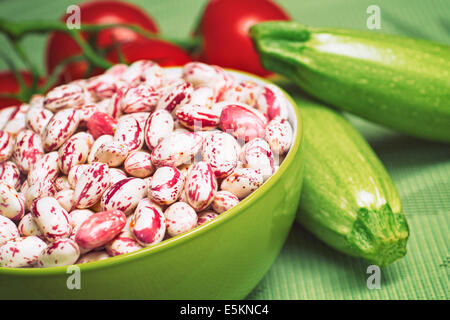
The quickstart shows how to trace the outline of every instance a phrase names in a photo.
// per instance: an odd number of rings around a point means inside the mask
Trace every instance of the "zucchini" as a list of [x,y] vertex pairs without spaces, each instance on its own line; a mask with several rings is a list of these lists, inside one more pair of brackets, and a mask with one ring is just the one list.
[[325,28],[310,28],[295,22],[266,22],[251,26],[250,33],[263,65],[267,69],[285,76],[293,81],[307,93],[328,104],[390,128],[417,137],[450,143],[450,46],[422,40],[362,31]]
[[301,110],[304,126],[305,172],[299,210],[296,218],[302,225],[325,243],[347,254],[365,259],[379,266],[385,266],[406,255],[406,245],[409,234],[408,224],[402,212],[401,202],[397,190],[385,168],[363,137],[343,116],[333,110],[297,97],[296,102]]

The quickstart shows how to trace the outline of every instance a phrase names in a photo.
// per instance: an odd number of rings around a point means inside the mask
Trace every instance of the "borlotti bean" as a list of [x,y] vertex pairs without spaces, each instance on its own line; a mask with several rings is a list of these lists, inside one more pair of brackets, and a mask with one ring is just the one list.
[[148,246],[153,245],[162,241],[164,237],[166,229],[166,223],[164,214],[160,207],[147,199],[143,199],[139,204],[131,220],[129,228],[132,234],[138,243],[143,246]]
[[45,95],[34,95],[29,103],[0,110],[0,267],[53,267],[97,261],[149,247],[208,223],[236,206],[259,187],[277,170],[290,148],[294,133],[288,120],[288,102],[282,90],[272,85],[261,85],[252,81],[241,81],[221,68],[197,62],[189,63],[179,70],[164,70],[156,62],[141,60],[130,65],[118,64],[101,74],[85,80],[77,80],[54,88]]
[[37,237],[33,236],[27,236],[29,237],[17,238],[13,239],[7,242],[2,246],[0,248],[0,267],[20,268],[21,267],[33,267],[37,262],[43,251],[46,249],[47,245],[44,241]]
[[177,201],[181,195],[184,188],[185,182],[185,177],[178,168],[172,167],[167,166],[158,168],[149,183],[148,188],[148,196],[151,200],[160,205],[169,205]]
[[18,192],[11,186],[7,184],[0,180],[0,215],[1,215],[14,221],[19,221],[23,216],[25,212],[25,204],[23,200],[20,196]]
[[184,202],[176,202],[167,208],[164,214],[166,222],[166,231],[168,235],[172,237],[186,232],[196,227],[198,218],[196,211],[190,206]]
[[0,162],[2,162],[8,160],[12,155],[14,151],[15,141],[14,137],[9,133],[10,132],[0,130]]
[[212,220],[218,216],[218,214],[213,211],[204,211],[198,214],[198,216],[197,225],[199,226],[208,222]]
[[26,114],[29,108],[29,104],[23,104],[19,106],[18,106],[13,109],[12,113],[10,113],[8,118],[2,120],[5,121],[6,119],[6,122],[3,127],[0,127],[0,129],[1,129],[13,135],[17,135],[20,132],[26,128]]
[[109,170],[108,165],[98,162],[94,162],[85,168],[78,179],[76,183],[75,190],[73,197],[74,201],[74,207],[80,209],[84,209],[94,205],[100,199],[103,194],[109,187],[111,183],[110,181]]
[[0,247],[4,244],[10,240],[21,237],[20,236],[19,231],[17,226],[15,225],[13,221],[8,218],[1,215],[0,216]]
[[[100,147],[104,144],[108,143],[114,140],[114,137],[111,135],[106,134],[98,137],[93,144],[88,157],[87,160],[88,163],[90,163],[94,162],[95,157],[96,153]],[[94,137],[96,136],[94,135],[93,135]]]
[[292,127],[286,119],[280,117],[276,117],[267,124],[265,135],[265,139],[273,152],[279,155],[283,155],[289,150],[293,136]]
[[138,151],[128,155],[128,156],[124,163],[124,170],[130,175],[135,177],[142,178],[149,177],[155,170],[155,169],[151,161],[151,154],[147,152],[142,151]]
[[212,168],[207,162],[201,161],[194,165],[190,170],[186,179],[185,191],[186,193],[187,201],[196,212],[200,212],[207,208],[211,203],[214,199],[218,186],[216,178]]
[[20,172],[17,166],[11,161],[6,161],[2,163],[0,163],[0,181],[2,181],[7,184],[8,184],[17,190],[20,188]]
[[283,119],[287,119],[288,117],[287,101],[285,96],[281,90],[277,87],[269,84],[270,85],[265,85],[262,89],[262,93],[258,96],[255,107],[259,110],[266,114],[270,120],[274,119],[275,117],[279,117]]
[[218,131],[208,135],[204,139],[202,153],[202,159],[211,165],[214,173],[217,178],[224,178],[231,174],[237,165],[238,159],[238,154],[239,150],[237,149],[236,140],[228,133]]
[[20,221],[18,228],[20,235],[20,236],[24,237],[29,236],[36,236],[44,240],[44,236],[31,213],[27,213]]
[[59,239],[69,237],[72,231],[72,227],[71,227],[68,213],[58,202],[54,197],[43,197],[34,201],[31,208],[31,213],[36,223],[42,232],[47,241],[53,242]]
[[145,125],[144,134],[146,144],[149,149],[153,150],[161,141],[172,133],[174,129],[174,120],[170,113],[166,110],[162,109],[163,110],[158,110],[151,114],[147,120]]
[[126,216],[121,210],[113,210],[111,211],[106,211],[98,213],[92,215],[83,222],[76,233],[75,240],[79,246],[85,249],[93,249],[104,245],[115,238],[122,230],[126,223]]
[[96,151],[94,157],[93,162],[101,162],[106,164],[110,167],[116,167],[120,166],[124,162],[127,157],[129,153],[128,148],[124,143],[118,141],[112,140],[114,141],[107,142],[101,145]]
[[45,108],[51,111],[56,112],[60,110],[72,107],[79,106],[85,103],[86,99],[86,92],[84,88],[78,84],[74,83],[63,85],[54,88],[48,92],[44,99],[43,104]]
[[87,127],[91,135],[96,139],[104,135],[113,136],[117,125],[117,120],[110,115],[106,113],[102,112],[95,112],[90,118],[87,122]]
[[112,257],[104,250],[100,250],[102,251],[97,251],[91,252],[81,255],[79,259],[76,263],[77,264],[82,264],[90,262],[98,261],[106,259]]
[[54,151],[48,153],[44,155],[34,163],[30,169],[27,179],[29,185],[33,185],[39,182],[44,181],[54,181],[58,176],[60,172],[59,166],[58,162],[60,157],[58,152]]
[[227,191],[222,190],[217,192],[212,203],[211,204],[212,209],[217,213],[220,214],[232,208],[238,204],[240,202],[238,197],[232,193],[228,191]]
[[183,164],[190,162],[196,154],[200,151],[204,139],[198,134],[191,132],[174,132],[160,142],[152,152],[151,158],[153,163],[156,167],[169,166],[177,167]]
[[26,115],[26,124],[28,128],[32,130],[36,133],[40,135],[44,130],[50,120],[54,116],[53,112],[45,108],[41,105],[36,104],[32,104],[29,109]]
[[123,212],[127,215],[131,214],[134,210],[138,204],[140,200],[144,198],[147,193],[147,184],[143,179],[137,178],[129,178],[123,179],[116,183],[110,186],[103,194],[100,201],[101,207],[104,211],[119,210]]
[[74,134],[77,128],[79,123],[79,119],[78,115],[77,110],[71,108],[57,112],[51,119],[44,130],[42,134],[42,141],[44,148],[47,152],[56,150],[70,137]]
[[139,151],[142,147],[144,143],[144,135],[143,130],[140,125],[138,120],[131,116],[123,116],[119,118],[118,122],[114,136],[114,140],[119,142],[123,144],[128,148],[128,152]]
[[13,160],[17,165],[22,173],[28,173],[31,167],[44,153],[43,148],[41,137],[37,134],[31,130],[24,130],[19,132],[16,138],[14,151],[13,154]]
[[224,93],[221,98],[222,101],[226,101],[239,103],[243,103],[247,105],[252,106],[255,104],[261,90],[260,86],[255,83],[256,82],[249,81],[245,82],[242,82],[236,85]]
[[80,250],[76,242],[71,239],[66,238],[55,241],[48,245],[46,249],[41,253],[37,261],[37,266],[42,268],[49,267],[53,267],[70,265],[75,263],[78,259],[80,255]]

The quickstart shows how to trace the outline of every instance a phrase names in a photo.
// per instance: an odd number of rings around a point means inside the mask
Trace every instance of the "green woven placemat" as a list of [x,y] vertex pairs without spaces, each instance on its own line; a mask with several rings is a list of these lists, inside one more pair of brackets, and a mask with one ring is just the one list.
[[[368,263],[338,253],[323,244],[299,226],[295,224],[280,255],[270,270],[248,298],[253,299],[449,299],[449,265],[450,179],[450,146],[432,143],[411,138],[383,129],[354,117],[349,118],[366,137],[387,168],[398,188],[409,223],[411,234],[406,257],[381,271],[380,289],[367,289]],[[333,26],[346,28],[365,29],[367,16],[366,10],[369,5],[378,5],[381,10],[381,32],[414,36],[450,44],[450,2],[446,0],[414,0],[340,0],[279,0],[284,8],[290,12],[291,16],[302,23],[317,26]],[[195,20],[206,0],[137,0],[132,2],[147,10],[157,21],[163,33],[170,36],[185,36],[193,29]],[[17,19],[57,18],[63,14],[67,6],[80,1],[68,0],[53,1],[49,0],[2,0],[0,4],[0,16]],[[25,46],[30,53],[32,59],[42,67],[45,38],[41,36],[34,36],[26,41]],[[0,38],[0,47],[5,48],[4,39]],[[0,62],[0,69],[4,69],[5,65]]]

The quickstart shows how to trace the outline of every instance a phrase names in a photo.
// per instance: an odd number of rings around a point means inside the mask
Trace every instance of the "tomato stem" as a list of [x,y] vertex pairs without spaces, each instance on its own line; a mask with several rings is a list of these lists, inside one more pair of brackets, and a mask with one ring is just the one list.
[[[81,36],[82,32],[98,34],[102,30],[119,27],[127,28],[147,38],[160,40],[172,43],[182,48],[189,53],[196,52],[201,46],[201,38],[197,36],[185,39],[173,38],[157,35],[144,29],[137,25],[120,23],[114,24],[82,24],[79,29],[69,29],[65,23],[60,21],[50,21],[42,20],[18,22],[0,18],[0,33],[4,33],[11,42],[14,50],[19,57],[32,74],[33,82],[30,88],[26,86],[20,73],[12,61],[2,54],[3,58],[11,71],[15,74],[20,87],[20,100],[26,101],[35,93],[43,93],[51,87],[56,82],[63,67],[72,62],[85,59],[89,65],[91,70],[95,67],[106,69],[113,66],[95,46],[87,41]],[[54,32],[56,31],[64,33],[71,37],[78,45],[81,48],[82,54],[64,60],[56,67],[54,71],[47,79],[45,84],[40,89],[38,85],[40,77],[38,70],[33,64],[25,52],[20,42],[23,37],[30,34],[38,34]],[[123,62],[123,56],[119,49],[119,57]]]

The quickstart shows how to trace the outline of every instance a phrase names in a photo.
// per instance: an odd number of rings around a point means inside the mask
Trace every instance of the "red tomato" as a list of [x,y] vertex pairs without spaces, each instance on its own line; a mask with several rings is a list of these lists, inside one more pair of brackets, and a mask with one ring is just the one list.
[[[20,88],[19,84],[14,75],[11,71],[0,71],[0,95],[4,94],[16,94],[20,92]],[[0,96],[0,109],[6,107],[14,105],[20,105],[22,102],[18,99],[2,97]],[[32,76],[30,72],[26,71],[21,71],[22,78],[27,86],[32,85]],[[38,84],[42,84],[41,80]]]
[[[121,52],[126,62],[128,63],[139,60],[152,60],[163,66],[180,66],[192,61],[185,51],[176,45],[161,40],[151,39],[141,39],[135,41],[121,44],[118,48]],[[117,50],[113,50],[107,55],[107,59],[115,64],[120,62]]]
[[290,18],[277,4],[269,0],[213,0],[208,3],[202,17],[198,30],[203,39],[203,46],[201,55],[204,57],[204,61],[208,63],[241,70],[260,75],[266,75],[270,73],[262,67],[258,56],[248,35],[248,28],[254,24],[265,21],[278,20],[290,20]]
[[[93,1],[80,4],[81,19],[81,23],[98,24],[123,23],[135,24],[150,32],[157,33],[158,29],[156,23],[143,11],[139,8],[128,3],[117,1]],[[47,47],[46,58],[47,70],[50,74],[60,62],[69,57],[80,54],[81,50],[75,42],[70,37],[63,33],[55,32],[50,35]],[[110,47],[114,42],[126,42],[133,41],[144,38],[128,28],[110,28],[99,33],[95,44],[100,48]],[[63,78],[65,82],[85,77],[88,65],[84,60],[79,62],[71,63],[63,72]],[[62,17],[62,21],[66,21],[68,14]],[[95,70],[93,74],[101,72],[101,70]],[[84,35],[86,39],[90,35]]]

